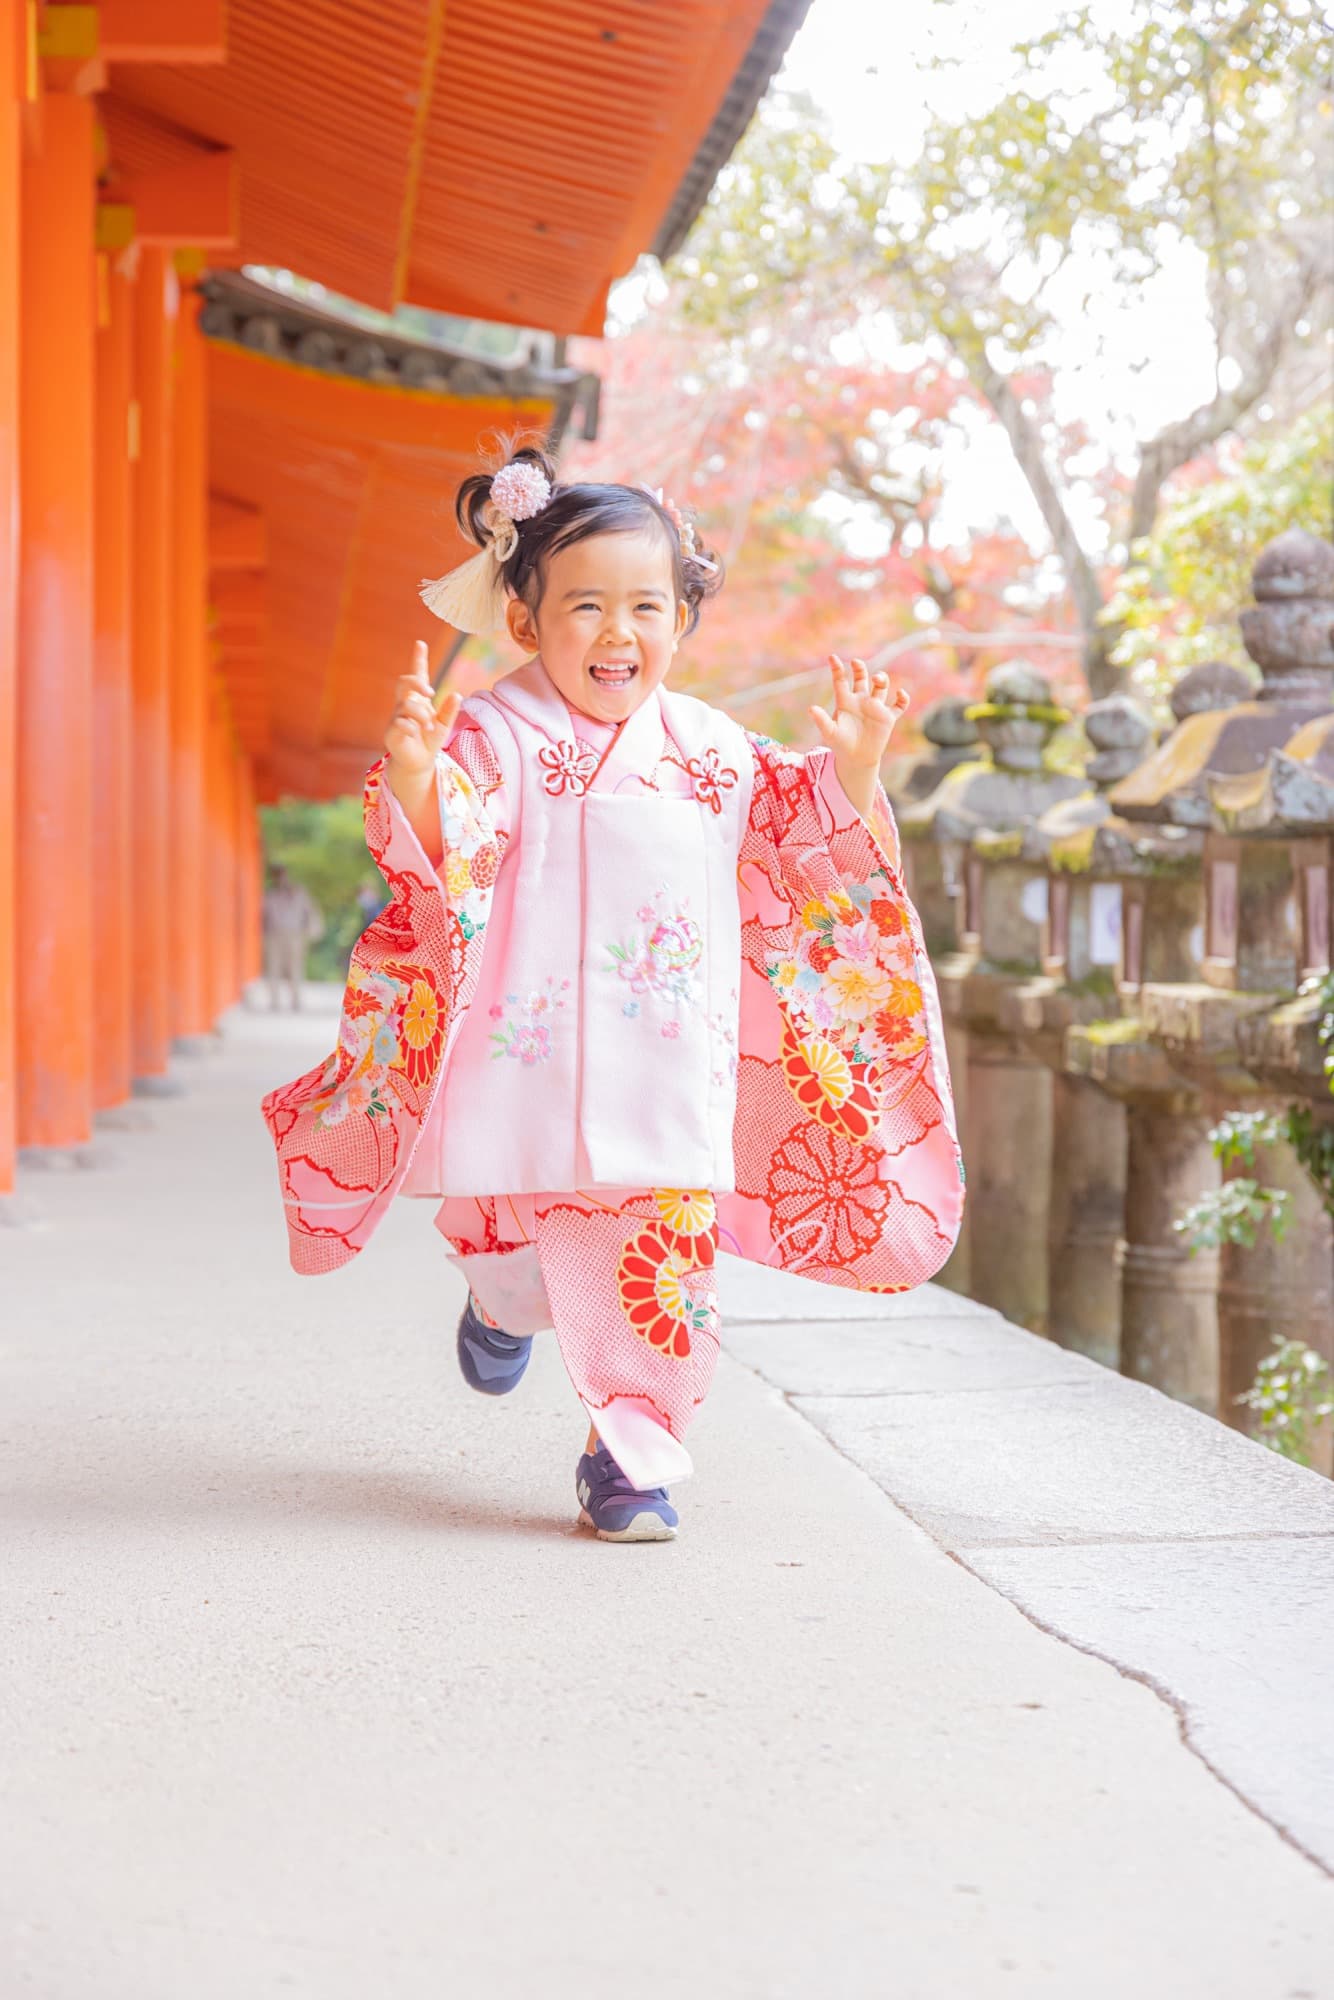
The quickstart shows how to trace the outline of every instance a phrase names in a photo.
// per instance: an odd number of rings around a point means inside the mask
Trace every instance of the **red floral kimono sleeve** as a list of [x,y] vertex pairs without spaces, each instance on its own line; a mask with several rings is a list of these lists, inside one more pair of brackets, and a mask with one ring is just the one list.
[[826,749],[801,754],[752,736],[755,776],[752,807],[737,867],[742,891],[743,947],[735,1195],[727,1197],[719,1217],[741,1254],[834,1283],[872,1290],[902,1290],[935,1275],[952,1247],[962,1213],[962,1178],[937,995],[919,924],[900,873],[897,833],[882,792],[868,821],[849,803]]

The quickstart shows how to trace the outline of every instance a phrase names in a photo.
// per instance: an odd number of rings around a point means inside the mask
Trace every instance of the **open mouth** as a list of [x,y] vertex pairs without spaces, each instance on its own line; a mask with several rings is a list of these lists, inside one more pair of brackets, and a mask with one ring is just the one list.
[[588,669],[590,676],[598,686],[608,689],[618,689],[628,687],[639,671],[637,663],[626,661],[593,662]]

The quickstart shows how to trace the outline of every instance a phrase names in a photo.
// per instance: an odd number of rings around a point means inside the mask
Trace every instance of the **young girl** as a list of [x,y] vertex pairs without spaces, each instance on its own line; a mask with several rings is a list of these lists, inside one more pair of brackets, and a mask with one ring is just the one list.
[[682,1438],[709,1385],[719,1345],[715,1258],[718,1247],[838,1285],[891,1293],[925,1282],[947,1258],[961,1220],[962,1182],[936,994],[877,769],[907,697],[858,662],[832,661],[833,711],[809,710],[824,746],[802,755],[745,731],[719,710],[666,688],[670,664],[721,574],[670,502],[627,485],[562,485],[539,450],[519,449],[500,471],[464,482],[457,515],[482,552],[422,593],[457,630],[507,629],[531,657],[484,694],[433,702],[424,645],[400,682],[383,757],[366,780],[366,835],[392,899],[354,947],[336,1053],[266,1101],[297,1271],[331,1270],[361,1249],[396,1192],[442,1198],[436,1221],[471,1289],[458,1331],[459,1364],[473,1388],[498,1396],[519,1384],[536,1332],[550,1327],[593,1428],[575,1473],[581,1521],[609,1541],[670,1539],[678,1524],[666,1487],[692,1469]]

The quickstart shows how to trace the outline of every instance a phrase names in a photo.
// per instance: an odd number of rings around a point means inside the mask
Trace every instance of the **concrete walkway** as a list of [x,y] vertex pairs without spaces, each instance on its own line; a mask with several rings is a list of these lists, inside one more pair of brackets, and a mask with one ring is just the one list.
[[495,1406],[469,1394],[453,1371],[451,1322],[461,1299],[421,1205],[400,1204],[372,1251],[344,1274],[308,1281],[289,1275],[258,1094],[324,1051],[332,1020],[235,1015],[222,1054],[181,1066],[189,1096],[152,1105],[153,1130],[111,1134],[112,1164],[28,1182],[41,1224],[0,1234],[0,1427],[4,1456],[0,1751],[0,1995],[62,2000],[434,2000],[464,1994],[539,2000],[960,2000],[1334,2000],[1334,1487],[935,1288],[889,1306],[737,1268],[728,1273],[729,1333],[715,1391],[692,1438],[699,1475],[681,1490],[683,1537],[670,1547],[608,1548],[573,1530],[572,1472],[582,1427],[552,1343],[540,1346],[521,1393]]

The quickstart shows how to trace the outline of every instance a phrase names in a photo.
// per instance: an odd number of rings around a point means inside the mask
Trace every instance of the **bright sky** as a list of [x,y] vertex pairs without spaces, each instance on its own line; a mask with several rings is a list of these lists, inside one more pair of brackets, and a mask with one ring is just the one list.
[[[1011,72],[1010,45],[1016,38],[1040,35],[1062,11],[1063,0],[953,0],[953,4],[815,0],[792,46],[780,82],[809,93],[829,114],[835,142],[848,154],[868,161],[916,154],[930,109],[954,111],[993,102]],[[1057,411],[1062,418],[1084,417],[1097,437],[1115,439],[1120,452],[1213,395],[1213,351],[1202,285],[1202,260],[1185,248],[1177,264],[1132,311],[1113,311],[1109,301],[1091,315],[1078,302],[1089,276],[1071,271],[1069,328],[1058,356]],[[1047,540],[1034,504],[998,429],[991,429],[967,446],[967,482],[975,501],[985,495],[985,512],[1007,513],[1020,531],[1039,545]],[[932,73],[929,64],[941,52],[961,59],[955,67]],[[1100,0],[1115,18],[1125,0]]]

